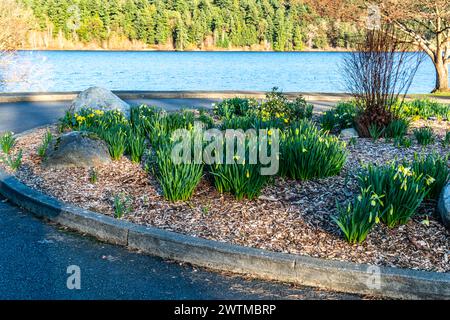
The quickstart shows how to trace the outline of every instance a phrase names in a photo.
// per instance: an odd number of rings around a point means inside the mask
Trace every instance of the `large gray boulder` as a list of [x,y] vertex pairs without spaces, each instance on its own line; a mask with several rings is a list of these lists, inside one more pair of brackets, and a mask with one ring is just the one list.
[[340,132],[340,136],[343,140],[344,139],[358,138],[359,136],[357,130],[353,128],[346,128],[348,129],[344,129]]
[[450,229],[450,184],[449,182],[443,189],[440,196],[438,204],[438,210],[442,220],[445,226],[449,229]]
[[105,111],[110,110],[118,110],[124,113],[124,114],[128,119],[130,115],[130,105],[125,102],[118,97],[110,91],[106,89],[99,87],[91,87],[86,90],[81,92],[72,102],[70,109],[71,111],[76,112],[83,108],[89,108],[101,110]]
[[94,134],[86,132],[73,131],[62,135],[56,139],[53,140],[50,144],[46,152],[46,158],[43,164],[47,167],[56,168],[81,167],[85,167],[88,168],[95,167],[110,163],[111,160],[106,143]]

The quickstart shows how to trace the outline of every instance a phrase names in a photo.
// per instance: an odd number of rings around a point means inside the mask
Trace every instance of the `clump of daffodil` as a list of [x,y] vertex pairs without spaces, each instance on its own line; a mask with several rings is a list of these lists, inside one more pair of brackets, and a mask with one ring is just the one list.
[[379,166],[373,165],[369,165],[364,172],[359,175],[359,183],[361,188],[372,188],[377,195],[384,195],[384,202],[379,204],[381,212],[386,212],[386,214],[380,215],[382,220],[390,228],[407,223],[416,212],[418,208],[429,191],[427,180],[432,181],[424,177],[422,173],[415,172],[411,164],[400,164],[394,161],[391,164]]
[[325,132],[318,129],[311,121],[304,120],[292,125],[280,134],[280,148],[281,158],[280,171],[281,175],[298,180],[306,180],[316,178],[322,178],[339,174],[345,163],[347,158],[347,152],[345,148],[344,143],[337,138],[330,135]]
[[382,198],[385,196],[376,194],[372,189],[372,187],[362,188],[359,195],[354,199],[352,203],[348,203],[347,207],[345,208],[338,204],[338,215],[331,217],[339,227],[344,236],[345,240],[352,244],[363,242],[375,224],[380,223],[380,215],[382,215],[381,207],[383,204]]

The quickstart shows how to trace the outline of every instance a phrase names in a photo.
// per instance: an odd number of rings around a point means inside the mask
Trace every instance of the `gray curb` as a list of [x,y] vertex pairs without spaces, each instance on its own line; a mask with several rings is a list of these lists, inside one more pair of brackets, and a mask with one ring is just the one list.
[[[303,285],[344,292],[404,299],[450,299],[450,274],[385,267],[381,267],[321,259],[303,256],[272,252],[188,236],[152,227],[145,227],[66,204],[32,189],[0,169],[0,193],[17,205],[41,217],[107,242],[120,245],[146,253],[213,269],[248,274],[262,278],[297,283]],[[374,288],[370,285],[377,276],[372,272],[380,270],[379,277],[380,288]]]
[[[130,91],[116,90],[112,92],[122,99],[219,99],[232,98],[237,96],[242,97],[260,99],[265,97],[266,92],[262,91],[238,91],[234,90],[218,91]],[[72,91],[68,92],[28,92],[6,93],[0,93],[0,103],[27,102],[62,101],[72,101],[79,93],[79,91]],[[290,98],[294,98],[301,95],[309,101],[338,102],[352,97],[347,93],[331,93],[309,92],[284,92]],[[433,96],[432,99],[442,103],[450,104],[450,97],[445,97]],[[411,99],[429,97],[427,94],[410,94],[407,99]]]

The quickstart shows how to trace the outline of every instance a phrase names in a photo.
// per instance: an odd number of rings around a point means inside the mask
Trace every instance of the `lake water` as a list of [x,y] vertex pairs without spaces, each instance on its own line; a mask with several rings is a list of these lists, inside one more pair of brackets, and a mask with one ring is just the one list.
[[[57,91],[69,91],[82,90],[92,86],[101,86],[115,90],[268,90],[276,86],[285,91],[324,92],[345,92],[340,75],[340,64],[346,52],[314,52],[286,53],[264,52],[112,52],[78,51],[21,51],[14,62],[3,76],[8,81],[0,90],[6,92]],[[428,57],[420,68],[410,89],[410,93],[425,93],[433,90],[434,78],[434,68]]]

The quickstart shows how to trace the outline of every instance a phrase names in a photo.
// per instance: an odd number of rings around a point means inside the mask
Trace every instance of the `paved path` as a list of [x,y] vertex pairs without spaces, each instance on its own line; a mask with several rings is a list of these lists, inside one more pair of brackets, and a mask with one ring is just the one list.
[[[102,243],[97,240],[66,231],[37,219],[30,214],[10,204],[0,197],[0,285],[0,299],[359,299],[360,296],[334,293],[303,287],[267,281],[245,279],[241,277],[212,272],[207,270],[164,260],[156,257],[131,252],[124,248]],[[0,104],[0,132],[8,130],[18,132],[53,122],[64,113],[67,102],[36,103]],[[211,106],[212,100],[183,100],[133,101],[155,104],[171,109],[181,106]],[[78,265],[81,271],[81,290],[67,290],[67,268],[71,265]]]
[[[237,276],[227,275],[168,261],[155,257],[132,252],[124,248],[103,243],[91,238],[84,237],[78,234],[66,231],[37,219],[30,214],[10,204],[0,197],[0,277],[0,299],[358,299],[358,296],[333,293],[292,285],[260,280],[250,280]],[[67,268],[70,264],[80,266],[81,276],[81,290],[71,290],[67,289]]]

